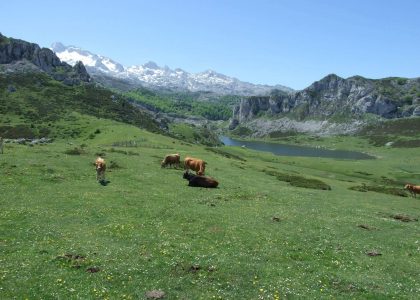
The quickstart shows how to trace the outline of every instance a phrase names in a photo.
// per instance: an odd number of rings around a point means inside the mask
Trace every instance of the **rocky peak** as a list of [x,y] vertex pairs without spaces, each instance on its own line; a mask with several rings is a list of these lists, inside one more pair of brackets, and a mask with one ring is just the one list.
[[[46,48],[42,48],[38,45],[34,43],[30,43],[25,41],[6,37],[0,34],[0,64],[9,65],[13,65],[21,61],[26,61],[36,66],[39,70],[47,73],[57,80],[63,81],[67,84],[78,84],[81,82],[88,82],[90,78],[82,64],[74,68],[59,59],[52,50]],[[9,70],[13,70],[13,68],[9,68]],[[18,71],[22,69],[14,69]]]
[[152,61],[150,61],[146,63],[143,66],[143,67],[155,70],[160,69],[158,65],[154,62]]
[[59,42],[56,42],[51,45],[51,47],[52,51],[57,52],[61,52],[66,50],[66,48],[63,44]]
[[345,84],[345,79],[342,78],[334,74],[329,74],[320,80],[313,83],[313,84],[306,89],[311,90],[317,90],[315,91],[323,90],[327,90],[336,89],[344,84]]

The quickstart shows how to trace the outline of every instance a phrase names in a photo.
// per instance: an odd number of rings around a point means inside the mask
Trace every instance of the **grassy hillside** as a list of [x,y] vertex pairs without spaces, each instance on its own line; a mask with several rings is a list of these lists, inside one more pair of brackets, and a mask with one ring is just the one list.
[[[3,124],[0,128],[0,136],[7,137],[58,137],[60,131],[67,131],[71,137],[75,137],[82,132],[82,128],[75,129],[77,123],[67,119],[66,128],[61,127],[60,121],[72,112],[103,118],[115,120],[141,127],[153,132],[162,132],[157,122],[144,112],[135,108],[128,103],[126,99],[106,89],[93,85],[67,86],[55,80],[43,73],[14,73],[5,75],[0,73],[0,120]],[[11,122],[15,125],[10,126]]]
[[[408,181],[420,183],[418,148],[374,147],[363,139],[322,140],[326,145],[336,143],[376,155],[379,159],[356,161],[275,156],[240,148],[205,148],[146,131],[127,124],[70,111],[56,122],[56,132],[78,130],[78,134],[58,135],[52,144],[32,146],[6,143],[5,152],[0,158],[0,299],[144,299],[146,291],[163,290],[167,299],[271,299],[298,298],[321,299],[325,298],[352,299],[416,299],[420,291],[420,270],[419,233],[420,200],[386,193],[351,190],[354,186],[392,187],[401,190],[402,183]],[[182,177],[182,169],[160,169],[160,161],[164,155],[172,152],[203,158],[207,161],[207,175],[215,177],[220,183],[217,189],[190,188]],[[96,182],[93,162],[98,154],[104,155],[109,167],[106,177],[110,182],[105,186]],[[12,114],[2,115],[0,127],[22,124],[22,116],[14,109]],[[283,177],[293,178],[300,182],[320,182],[329,186],[330,190],[291,185]]]
[[138,89],[126,93],[127,96],[144,105],[149,107],[154,110],[184,116],[200,116],[210,120],[228,120],[232,115],[232,106],[238,102],[240,97],[236,96],[213,96],[210,94],[207,98],[205,93],[163,93],[159,94],[146,89]]

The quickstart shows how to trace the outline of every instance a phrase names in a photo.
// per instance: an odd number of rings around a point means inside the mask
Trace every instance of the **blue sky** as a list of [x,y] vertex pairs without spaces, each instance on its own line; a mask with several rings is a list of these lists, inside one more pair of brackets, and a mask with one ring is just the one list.
[[110,57],[126,66],[154,61],[161,66],[167,65],[171,68],[179,68],[195,73],[209,69],[253,83],[286,85],[295,89],[302,89],[330,73],[345,77],[359,75],[370,78],[380,78],[392,76],[420,77],[420,1],[414,0],[347,0],[257,0],[253,1],[219,0],[163,0],[137,1],[119,0],[23,1],[0,1],[0,32],[4,35],[29,41],[48,47],[54,42],[59,41],[66,45],[75,45],[95,53]]

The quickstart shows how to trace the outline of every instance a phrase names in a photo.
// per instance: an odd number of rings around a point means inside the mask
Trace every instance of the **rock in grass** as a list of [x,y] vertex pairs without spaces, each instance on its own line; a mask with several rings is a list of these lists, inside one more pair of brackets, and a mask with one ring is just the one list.
[[370,251],[366,253],[368,256],[381,256],[382,254],[374,250],[375,251]]
[[145,295],[147,299],[163,299],[165,296],[165,292],[164,292],[161,290],[153,290],[151,291],[147,291]]

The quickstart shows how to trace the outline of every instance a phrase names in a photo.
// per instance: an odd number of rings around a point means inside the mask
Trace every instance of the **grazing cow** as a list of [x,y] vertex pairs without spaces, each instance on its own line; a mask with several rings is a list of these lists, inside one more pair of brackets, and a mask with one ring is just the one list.
[[211,177],[206,176],[202,176],[191,174],[187,171],[183,174],[183,178],[188,180],[189,182],[188,186],[197,187],[212,188],[216,188],[218,185],[218,181]]
[[187,173],[189,169],[190,169],[197,172],[195,173],[198,175],[204,175],[206,162],[200,159],[190,158],[192,157],[186,157],[184,160],[184,169],[185,169]]
[[410,184],[406,184],[404,188],[410,191],[411,195],[416,198],[416,194],[420,194],[420,186],[418,186]]
[[4,141],[2,137],[0,135],[0,151],[3,155],[3,147]]
[[105,180],[105,176],[106,164],[104,159],[100,157],[98,157],[95,162],[97,176],[96,174],[96,180],[100,181],[104,181]]
[[178,153],[174,154],[166,155],[164,159],[162,160],[161,165],[162,168],[168,166],[168,164],[171,168],[173,164],[174,165],[178,167],[180,166],[180,155]]

